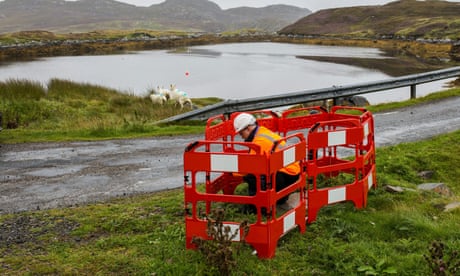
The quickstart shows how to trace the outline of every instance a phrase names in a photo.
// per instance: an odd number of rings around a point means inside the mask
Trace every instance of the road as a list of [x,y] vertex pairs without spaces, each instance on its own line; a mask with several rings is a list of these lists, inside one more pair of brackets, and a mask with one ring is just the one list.
[[[204,138],[203,135],[187,136],[88,142],[44,143],[31,143],[12,145],[0,145],[0,214],[32,210],[64,207],[101,201],[111,198],[176,188],[183,186],[183,175],[182,158],[185,147],[191,142]],[[378,147],[425,139],[443,133],[451,132],[460,129],[460,96],[439,101],[401,109],[391,112],[374,114],[375,122],[375,142]]]

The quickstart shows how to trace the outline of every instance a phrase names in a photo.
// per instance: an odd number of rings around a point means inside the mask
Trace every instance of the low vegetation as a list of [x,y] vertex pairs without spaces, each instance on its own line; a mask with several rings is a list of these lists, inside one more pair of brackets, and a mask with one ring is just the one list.
[[[4,143],[35,141],[104,139],[113,138],[124,138],[195,133],[202,133],[204,129],[204,122],[189,122],[185,125],[176,124],[162,125],[156,124],[159,120],[191,110],[188,106],[181,109],[172,102],[162,105],[152,103],[149,97],[150,91],[146,91],[144,96],[137,96],[98,86],[87,84],[80,84],[65,80],[52,79],[46,87],[38,82],[23,80],[10,80],[0,83],[0,110],[3,114],[3,131],[0,136],[0,140]],[[198,107],[218,102],[219,98],[206,98],[202,99],[193,99],[194,104]]]
[[[66,208],[0,215],[0,274],[5,275],[220,275],[219,271],[230,269],[230,275],[437,275],[458,275],[460,239],[460,210],[443,211],[443,205],[459,200],[458,196],[447,197],[431,192],[417,190],[416,185],[426,182],[444,182],[456,196],[460,193],[460,184],[458,180],[460,156],[452,153],[460,152],[460,130],[422,142],[408,143],[377,149],[376,154],[378,188],[369,192],[367,208],[356,210],[349,202],[322,208],[315,223],[307,225],[307,231],[302,235],[295,229],[280,239],[274,259],[262,260],[253,255],[250,246],[235,243],[230,246],[241,246],[239,250],[225,251],[231,263],[208,262],[204,254],[210,251],[185,250],[183,193],[181,189],[116,199],[106,202]],[[390,193],[383,188],[387,185],[404,187],[403,193]],[[428,170],[434,172],[430,179],[422,178],[419,173]],[[244,215],[240,214],[240,221],[244,222]],[[233,252],[231,258],[227,252]]]
[[[283,42],[303,44],[339,46],[362,47],[367,47],[380,49],[385,52],[388,56],[397,57],[407,63],[408,62],[413,63],[417,62],[426,66],[440,66],[445,67],[458,65],[455,61],[446,62],[452,53],[452,43],[426,43],[409,40],[387,39],[366,39],[346,37],[318,37],[300,36],[302,35],[296,37],[280,36],[273,38],[273,41],[278,42]],[[429,68],[424,71],[430,70]]]
[[455,41],[460,38],[459,17],[460,8],[457,2],[441,1],[428,1],[403,0],[399,1],[393,1],[384,5],[351,7],[321,10],[313,14],[303,18],[279,31],[283,34],[341,36],[372,39],[379,38],[428,39],[441,40],[448,39]]

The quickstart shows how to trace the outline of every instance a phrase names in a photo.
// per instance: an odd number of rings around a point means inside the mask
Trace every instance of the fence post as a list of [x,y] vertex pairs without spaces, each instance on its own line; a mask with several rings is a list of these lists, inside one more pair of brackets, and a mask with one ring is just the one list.
[[415,99],[416,97],[416,85],[414,84],[410,86],[410,97],[411,99]]

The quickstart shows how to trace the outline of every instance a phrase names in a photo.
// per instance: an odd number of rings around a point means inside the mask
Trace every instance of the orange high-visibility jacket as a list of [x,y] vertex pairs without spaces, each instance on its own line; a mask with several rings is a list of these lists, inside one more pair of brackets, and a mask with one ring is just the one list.
[[[280,139],[282,137],[263,126],[259,126],[255,134],[252,142],[260,146],[263,153],[269,155],[275,141]],[[290,175],[295,175],[299,174],[301,170],[299,162],[295,162],[279,170]],[[282,148],[286,143],[284,140],[277,145],[276,151]],[[250,149],[250,154],[255,154],[254,150]]]

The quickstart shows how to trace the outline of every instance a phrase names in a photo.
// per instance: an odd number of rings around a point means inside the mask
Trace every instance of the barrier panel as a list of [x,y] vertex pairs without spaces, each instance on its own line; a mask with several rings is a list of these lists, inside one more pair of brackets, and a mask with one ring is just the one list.
[[[278,143],[285,142],[285,146],[280,150],[274,150],[269,154],[263,154],[258,145],[239,141],[233,127],[233,120],[239,113],[232,114],[228,117],[221,115],[211,117],[207,122],[205,140],[192,143],[184,151],[184,185],[186,216],[186,248],[193,248],[192,237],[199,237],[208,240],[206,216],[219,204],[232,204],[240,206],[251,204],[257,208],[257,218],[250,226],[245,241],[255,248],[260,258],[270,258],[274,256],[277,242],[282,235],[297,226],[302,233],[306,228],[306,224],[314,222],[320,209],[325,206],[351,200],[357,209],[366,206],[368,190],[372,187],[376,187],[374,129],[373,115],[363,108],[335,106],[329,112],[319,106],[287,110],[280,114],[270,111],[250,111],[256,118],[258,123],[284,136]],[[299,180],[292,185],[280,191],[276,192],[276,171],[294,162],[300,162],[302,170]],[[244,181],[242,175],[254,174],[257,184],[257,195],[251,196],[238,194],[237,189]],[[276,201],[288,195],[295,196],[295,206],[283,213],[278,212]],[[234,230],[239,228],[239,223],[228,221],[223,224]],[[241,230],[236,242],[242,238]],[[256,154],[249,154],[249,150],[254,150]]]
[[[364,207],[367,203],[367,198],[368,190],[372,187],[377,188],[376,174],[375,157],[374,127],[374,122],[372,114],[364,108],[354,107],[335,106],[331,109],[331,113],[337,116],[341,116],[347,118],[355,118],[359,119],[360,123],[363,128],[364,134],[364,138],[362,142],[358,145],[363,161],[361,169],[362,170],[361,174],[363,179],[367,181],[367,183],[363,183],[365,192],[364,195]],[[343,110],[356,111],[361,113],[357,115],[341,114],[337,114],[337,110]]]
[[[307,162],[308,184],[307,194],[308,200],[308,212],[307,223],[311,223],[316,220],[318,210],[324,206],[346,201],[352,201],[357,209],[367,205],[367,195],[370,187],[376,187],[374,134],[373,119],[371,113],[361,108],[336,106],[332,108],[327,121],[318,122],[310,129],[307,137],[309,154]],[[358,115],[337,113],[337,111],[344,110],[362,112]],[[319,187],[319,179],[323,183],[323,187]]]
[[[292,139],[297,141],[267,155],[262,153],[259,146],[251,143],[216,141],[199,141],[189,145],[184,154],[184,183],[185,205],[187,212],[185,220],[186,226],[186,248],[194,248],[192,237],[199,237],[209,239],[207,232],[207,222],[203,217],[211,212],[212,208],[219,203],[230,203],[240,205],[255,205],[257,212],[257,217],[254,223],[249,225],[249,231],[244,240],[256,249],[259,258],[270,258],[274,256],[278,239],[287,232],[298,226],[302,233],[306,228],[305,220],[306,210],[306,202],[304,193],[306,180],[304,174],[293,184],[280,191],[276,192],[276,172],[280,169],[295,162],[301,162],[305,161],[306,143],[304,137],[300,134],[291,136],[281,139],[287,141]],[[252,196],[235,194],[235,188],[243,182],[240,174],[252,174],[256,177],[257,189],[256,195]],[[276,203],[279,199],[296,191],[298,192],[299,198],[297,206],[283,214],[277,214]],[[228,221],[223,224],[233,229],[238,229],[240,223]],[[249,149],[255,150],[256,154],[249,154]],[[204,178],[199,178],[199,173],[204,173]],[[242,232],[236,239],[241,239]]]
[[282,113],[278,123],[279,127],[278,131],[282,136],[286,136],[289,132],[303,130],[307,130],[313,126],[316,123],[320,121],[325,121],[329,120],[329,114],[327,110],[319,106],[309,107],[301,108],[297,109],[287,110]]
[[207,121],[205,135],[205,140],[220,140],[227,141],[228,138],[229,140],[229,134],[232,133],[233,126],[229,124],[229,122],[223,114],[215,116],[214,116],[208,119]]

